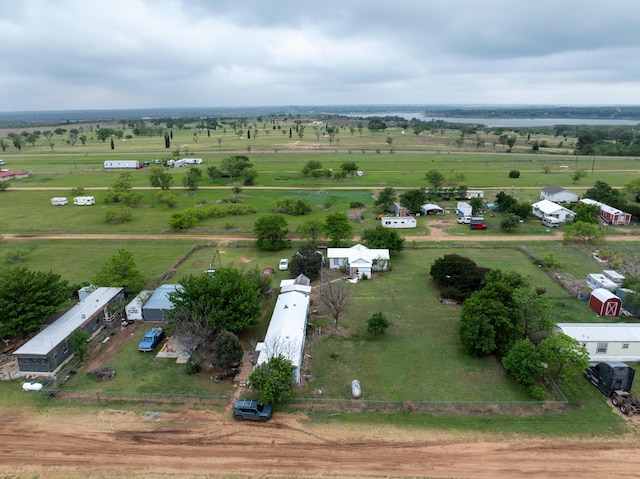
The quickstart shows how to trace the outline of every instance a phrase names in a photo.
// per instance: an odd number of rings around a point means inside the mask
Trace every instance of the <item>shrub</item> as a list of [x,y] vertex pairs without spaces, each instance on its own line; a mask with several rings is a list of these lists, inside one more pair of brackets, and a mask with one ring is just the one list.
[[350,208],[364,208],[365,206],[366,205],[362,202],[358,201],[354,201],[350,203]]
[[520,171],[518,170],[511,170],[509,173],[509,178],[519,178],[520,176]]
[[133,210],[130,206],[121,206],[120,207],[112,208],[106,211],[106,216],[107,222],[114,223],[122,223],[130,221],[132,216]]
[[534,400],[538,401],[542,401],[546,399],[546,395],[543,388],[539,386],[532,385],[527,388],[527,392],[530,397]]

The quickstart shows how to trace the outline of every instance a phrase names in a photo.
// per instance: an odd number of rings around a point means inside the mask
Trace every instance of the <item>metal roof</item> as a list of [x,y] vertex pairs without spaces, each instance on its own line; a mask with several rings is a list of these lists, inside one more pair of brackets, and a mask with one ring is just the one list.
[[558,323],[557,326],[564,333],[582,343],[587,342],[622,342],[627,343],[636,342],[640,342],[640,323]]
[[58,345],[64,341],[70,334],[81,326],[100,311],[104,309],[110,301],[123,291],[123,287],[99,287],[86,298],[80,302],[57,320],[48,326],[33,338],[18,349],[12,354],[17,355],[40,355],[45,356]]
[[173,309],[174,305],[168,297],[169,294],[179,290],[183,291],[183,287],[179,284],[166,284],[158,287],[153,293],[147,302],[144,304],[143,309],[169,310]]

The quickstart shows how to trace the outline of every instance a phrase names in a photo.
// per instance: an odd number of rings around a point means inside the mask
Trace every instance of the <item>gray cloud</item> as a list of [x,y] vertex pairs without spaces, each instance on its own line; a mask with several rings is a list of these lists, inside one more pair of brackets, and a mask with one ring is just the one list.
[[114,0],[110,2],[23,0],[19,2],[0,1],[0,109],[5,110],[87,109],[177,106],[224,106],[362,103],[554,103],[577,104],[636,103],[640,97],[640,77],[637,63],[640,41],[635,31],[640,15],[640,4],[627,0],[615,0],[605,3],[588,0],[487,0],[483,2],[412,0],[394,3],[375,0],[356,0],[319,2],[198,0]]

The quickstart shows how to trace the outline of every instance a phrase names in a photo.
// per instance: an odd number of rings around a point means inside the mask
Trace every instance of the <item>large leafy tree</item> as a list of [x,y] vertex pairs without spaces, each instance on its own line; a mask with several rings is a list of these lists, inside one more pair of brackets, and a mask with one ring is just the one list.
[[313,171],[320,170],[322,169],[322,165],[320,161],[316,160],[309,160],[304,166],[302,170],[303,175],[307,176],[311,175]]
[[233,268],[221,268],[216,270],[215,275],[189,275],[181,281],[182,288],[170,294],[170,298],[174,305],[173,316],[182,315],[197,321],[207,322],[212,331],[226,330],[232,332],[238,332],[255,323],[261,314],[260,301],[261,294],[259,285],[255,282],[255,276],[249,273],[243,273]]
[[573,382],[575,377],[582,376],[582,374],[589,363],[589,355],[585,348],[582,347],[579,341],[563,333],[558,333],[548,337],[541,342],[539,346],[539,351],[542,359],[548,366],[550,374],[564,383],[569,384]]
[[599,217],[598,217],[600,209],[598,205],[594,205],[580,202],[573,205],[571,205],[571,210],[575,212],[576,216],[574,217],[573,222],[582,222],[594,224],[599,224]]
[[249,162],[249,158],[243,155],[236,155],[224,158],[221,162],[220,168],[230,179],[231,184],[234,178],[241,176],[243,171],[246,169],[252,168],[253,164]]
[[283,354],[273,356],[267,361],[255,367],[249,376],[248,380],[249,386],[259,393],[258,403],[262,404],[277,404],[287,399],[293,395],[295,375],[295,367]]
[[152,187],[158,187],[162,190],[169,190],[173,182],[173,176],[167,172],[163,166],[158,165],[152,166],[149,170],[150,174],[149,178],[149,182]]
[[213,354],[211,356],[211,364],[215,367],[228,371],[242,360],[244,353],[241,343],[236,335],[227,331],[221,331],[218,335],[215,342]]
[[376,227],[370,229],[364,230],[361,239],[365,246],[375,249],[378,248],[385,248],[394,251],[402,251],[404,244],[404,238],[394,229],[385,228],[381,225],[377,225]]
[[321,252],[316,249],[312,244],[304,244],[294,255],[290,264],[290,270],[293,276],[297,276],[303,274],[313,281],[319,279],[323,263],[323,256]]
[[545,369],[539,352],[536,346],[528,339],[524,339],[516,342],[509,351],[503,358],[502,362],[506,372],[522,385],[527,386],[532,385],[543,376]]
[[585,197],[589,198],[602,203],[612,206],[619,204],[624,201],[623,195],[620,191],[615,189],[605,182],[599,180],[595,182],[594,186],[585,192]]
[[19,336],[26,337],[29,333],[39,330],[47,317],[57,311],[58,307],[69,297],[69,288],[67,282],[61,279],[61,275],[51,272],[30,271],[24,266],[2,268],[0,272],[0,337],[9,336]]
[[600,228],[598,224],[589,223],[584,221],[575,221],[567,226],[562,240],[566,243],[572,243],[586,245],[596,245],[600,244],[604,241],[606,234],[605,229]]
[[415,213],[420,212],[421,205],[425,204],[427,200],[427,195],[424,189],[420,188],[419,189],[406,191],[400,195],[400,200],[401,204],[407,208],[411,213]]
[[327,216],[325,220],[325,231],[328,237],[330,238],[332,246],[338,246],[343,239],[351,239],[353,235],[353,229],[348,217],[343,213],[334,213]]
[[497,300],[489,298],[477,292],[466,300],[461,313],[460,336],[462,342],[469,355],[476,356],[481,356],[493,353],[497,351],[499,346],[497,328],[505,329],[510,323],[508,309]]
[[141,272],[137,269],[132,253],[124,249],[119,249],[116,254],[107,261],[99,271],[95,274],[91,280],[95,284],[100,286],[119,287],[125,287],[125,294],[133,294],[137,293],[143,289],[145,281],[144,277]]
[[385,212],[392,212],[394,209],[394,204],[396,201],[397,196],[395,190],[391,187],[386,187],[379,192],[375,201],[375,206],[379,208]]
[[466,257],[455,254],[449,254],[435,260],[430,270],[430,274],[440,290],[443,297],[462,301],[481,288],[484,275],[490,270],[477,266],[474,261]]
[[288,247],[291,241],[287,239],[287,234],[289,233],[288,224],[285,218],[281,215],[265,215],[257,220],[254,225],[254,232],[257,238],[255,243],[256,247],[266,250],[279,250]]
[[441,189],[444,184],[445,179],[444,175],[440,172],[436,170],[431,170],[425,173],[425,178],[429,186],[432,191],[437,191]]

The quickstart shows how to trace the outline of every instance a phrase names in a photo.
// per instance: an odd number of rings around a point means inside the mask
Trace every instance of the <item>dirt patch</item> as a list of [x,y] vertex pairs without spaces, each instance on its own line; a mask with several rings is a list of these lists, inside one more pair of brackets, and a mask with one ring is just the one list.
[[108,365],[108,363],[128,340],[143,326],[144,322],[140,321],[128,326],[117,328],[110,336],[105,348],[100,348],[99,346],[94,350],[89,352],[88,357],[88,369],[89,371],[98,369]]
[[11,477],[46,477],[52,479],[106,478],[117,477],[144,478],[149,477],[218,478],[222,477],[289,478],[389,478],[412,477],[489,479],[516,479],[536,477],[563,477],[600,478],[610,475],[612,463],[619,477],[639,477],[640,463],[637,442],[631,435],[613,440],[598,438],[590,440],[493,436],[468,433],[450,433],[419,429],[402,429],[391,426],[344,425],[331,423],[331,418],[310,422],[302,415],[278,413],[267,423],[234,422],[228,412],[202,411],[148,411],[137,413],[121,410],[106,409],[98,413],[79,410],[68,413],[38,413],[7,409],[0,411],[0,436],[4,445],[0,450],[0,472]]
[[251,259],[244,257],[242,257],[239,259],[241,263],[248,264],[246,263],[251,263],[252,261]]

